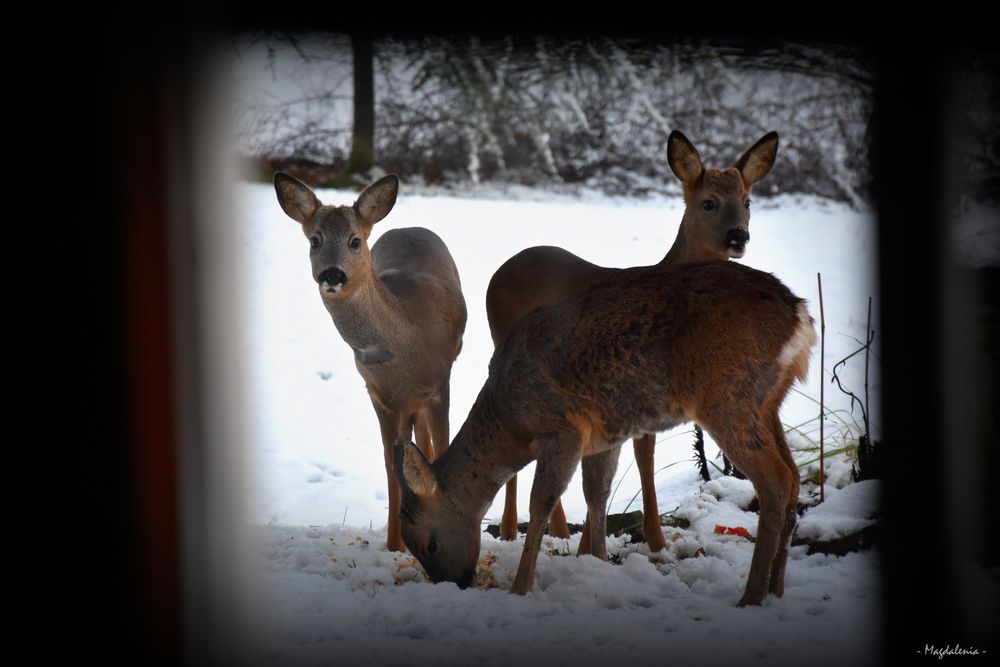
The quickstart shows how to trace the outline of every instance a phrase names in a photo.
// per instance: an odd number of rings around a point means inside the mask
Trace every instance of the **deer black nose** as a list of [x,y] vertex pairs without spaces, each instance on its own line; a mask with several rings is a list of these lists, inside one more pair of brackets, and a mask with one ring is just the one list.
[[741,246],[746,244],[750,241],[750,237],[748,229],[744,227],[736,227],[728,231],[726,237],[726,246]]
[[475,579],[475,570],[471,570],[464,573],[456,582],[456,583],[460,589],[465,589],[472,585]]
[[337,292],[344,287],[348,279],[344,271],[338,267],[333,267],[323,271],[317,278],[317,281],[323,289],[329,292]]

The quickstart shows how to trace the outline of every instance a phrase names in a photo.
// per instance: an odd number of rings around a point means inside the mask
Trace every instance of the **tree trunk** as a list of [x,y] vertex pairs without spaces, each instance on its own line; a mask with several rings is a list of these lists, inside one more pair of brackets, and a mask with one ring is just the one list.
[[374,165],[374,125],[375,121],[374,102],[373,53],[372,37],[368,34],[360,34],[356,33],[351,36],[352,45],[353,65],[354,110],[352,148],[345,172],[350,173],[367,173]]

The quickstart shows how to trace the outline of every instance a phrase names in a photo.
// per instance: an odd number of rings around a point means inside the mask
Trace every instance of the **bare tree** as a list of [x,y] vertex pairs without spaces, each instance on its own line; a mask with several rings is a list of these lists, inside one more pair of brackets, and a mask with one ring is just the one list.
[[345,171],[346,175],[367,174],[375,164],[374,140],[375,122],[375,108],[373,62],[373,47],[371,35],[362,33],[351,33],[353,80],[353,123],[351,152]]

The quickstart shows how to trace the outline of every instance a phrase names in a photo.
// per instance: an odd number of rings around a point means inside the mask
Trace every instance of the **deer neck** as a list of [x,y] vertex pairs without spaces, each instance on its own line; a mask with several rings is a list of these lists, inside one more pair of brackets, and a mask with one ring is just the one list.
[[685,213],[673,244],[659,264],[664,265],[674,264],[689,261],[689,248],[685,233],[687,220],[687,213]]
[[533,459],[528,450],[529,443],[506,427],[497,413],[488,387],[484,387],[465,422],[449,447],[433,464],[435,475],[450,498],[460,506],[466,514],[481,521],[499,490],[514,474]]
[[362,279],[362,283],[350,294],[340,299],[323,301],[340,335],[356,351],[381,347],[391,349],[393,343],[399,340],[405,331],[404,320],[399,308],[398,298],[389,291],[370,268],[369,273]]

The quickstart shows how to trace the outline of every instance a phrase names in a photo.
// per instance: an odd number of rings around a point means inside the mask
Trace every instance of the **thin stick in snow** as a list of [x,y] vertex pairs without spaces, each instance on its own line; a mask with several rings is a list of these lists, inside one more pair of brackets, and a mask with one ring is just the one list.
[[823,382],[824,370],[825,340],[825,317],[824,313],[821,274],[817,273],[821,321],[820,334],[821,343],[820,366],[820,426],[819,449],[820,454],[819,467],[820,502],[824,502],[825,498],[824,449],[824,381]]
[[869,408],[869,353],[874,337],[871,327],[871,311],[872,297],[868,298],[868,310],[866,326],[865,368],[864,382],[865,398],[865,409],[864,413],[865,429],[865,435],[871,440],[869,417],[870,413]]

